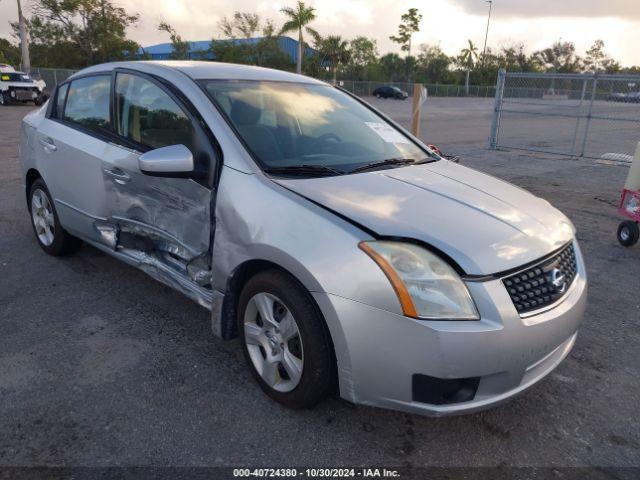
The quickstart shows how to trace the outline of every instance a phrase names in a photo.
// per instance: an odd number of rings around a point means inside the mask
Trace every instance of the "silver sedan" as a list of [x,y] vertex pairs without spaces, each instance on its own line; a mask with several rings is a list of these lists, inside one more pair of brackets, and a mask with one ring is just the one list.
[[541,380],[565,358],[575,342],[586,301],[586,272],[572,223],[546,201],[499,180],[448,161],[361,99],[317,80],[280,71],[208,62],[123,62],[88,67],[58,86],[48,104],[24,118],[20,150],[26,198],[38,244],[50,255],[64,255],[75,251],[82,241],[148,273],[210,309],[213,334],[225,339],[240,337],[247,363],[261,388],[276,401],[293,408],[311,407],[334,390],[351,402],[434,415],[470,412],[503,402]]

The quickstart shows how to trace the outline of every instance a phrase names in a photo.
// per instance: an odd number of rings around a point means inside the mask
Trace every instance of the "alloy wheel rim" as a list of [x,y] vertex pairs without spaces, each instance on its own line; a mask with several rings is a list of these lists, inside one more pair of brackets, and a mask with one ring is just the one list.
[[33,192],[31,203],[31,210],[33,223],[39,240],[44,246],[49,246],[54,242],[55,234],[55,221],[52,207],[46,194],[42,190],[38,189]]
[[302,378],[304,358],[302,340],[298,326],[288,307],[275,295],[262,292],[253,296],[249,301],[245,311],[244,320],[244,338],[251,361],[257,372],[267,385],[277,391],[282,392],[289,392],[296,388]]

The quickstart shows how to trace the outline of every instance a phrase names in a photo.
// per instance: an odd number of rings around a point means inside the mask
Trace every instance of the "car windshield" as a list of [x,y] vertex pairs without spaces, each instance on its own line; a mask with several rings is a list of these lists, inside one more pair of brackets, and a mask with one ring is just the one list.
[[405,135],[352,97],[329,85],[284,82],[203,80],[202,83],[211,98],[224,113],[254,156],[265,170],[284,169],[304,166],[306,171],[313,169],[327,175],[354,170],[364,166],[386,161],[385,168],[414,161],[433,160],[439,158],[433,154],[420,148]]
[[2,73],[1,76],[2,81],[19,82],[32,82],[31,78],[28,74],[20,72],[12,72],[10,73]]

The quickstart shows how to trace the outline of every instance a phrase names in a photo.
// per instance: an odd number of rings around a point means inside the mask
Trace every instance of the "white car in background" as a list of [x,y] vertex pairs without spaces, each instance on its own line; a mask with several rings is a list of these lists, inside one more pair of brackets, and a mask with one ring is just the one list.
[[17,71],[11,66],[4,64],[0,64],[0,105],[7,105],[11,103],[21,103],[32,102],[37,106],[42,105],[46,99],[44,92],[46,84],[43,80],[36,80],[26,73]]

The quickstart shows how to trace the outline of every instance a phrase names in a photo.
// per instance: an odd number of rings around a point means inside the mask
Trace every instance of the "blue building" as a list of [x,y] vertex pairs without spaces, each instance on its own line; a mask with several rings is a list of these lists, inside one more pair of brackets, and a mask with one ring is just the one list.
[[[211,40],[205,40],[203,41],[197,41],[189,42],[190,47],[188,54],[188,59],[209,60],[215,60],[215,55],[210,50]],[[152,60],[164,60],[169,59],[173,50],[171,42],[168,42],[141,48],[138,52],[139,56],[145,54],[150,55]],[[278,38],[278,42],[280,49],[291,57],[292,64],[297,62],[298,41],[286,36],[282,36]],[[214,40],[217,42],[234,42],[238,44],[248,43],[254,44],[260,41],[263,37],[255,37],[257,38]],[[306,47],[305,56],[313,54],[314,50]]]

